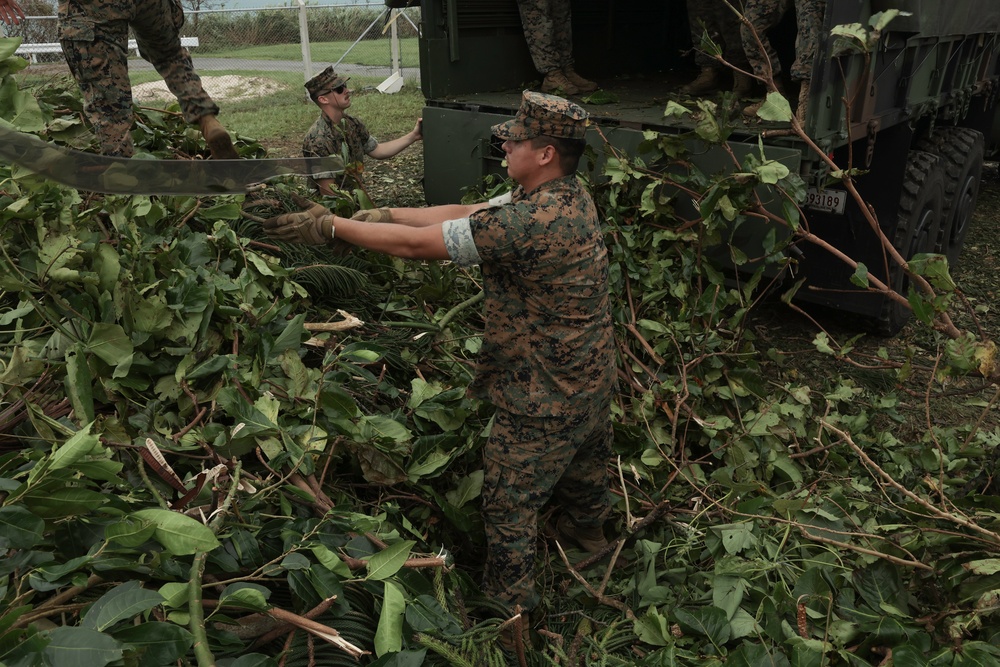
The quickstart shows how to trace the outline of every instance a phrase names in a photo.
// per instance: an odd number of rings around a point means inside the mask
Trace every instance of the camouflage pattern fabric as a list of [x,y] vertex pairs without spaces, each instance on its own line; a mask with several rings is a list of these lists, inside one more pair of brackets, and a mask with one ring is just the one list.
[[185,121],[192,124],[205,115],[218,115],[219,109],[202,86],[200,78],[194,70],[189,53],[180,44],[180,30],[185,20],[179,0],[60,0],[58,8],[60,41],[66,62],[80,88],[88,117],[99,139],[102,153],[114,156],[130,157],[134,150],[130,132],[133,122],[131,85],[128,77],[127,46],[129,26],[133,30],[141,55],[155,67],[179,102]]
[[796,80],[807,80],[811,78],[815,58],[819,48],[826,6],[826,0],[794,0],[797,21],[796,58],[790,70],[791,77]]
[[588,114],[582,107],[563,98],[553,95],[525,90],[522,94],[522,104],[515,118],[492,127],[492,133],[499,138],[520,141],[544,135],[561,138],[583,139],[586,133]]
[[340,178],[342,182],[346,177],[352,177],[360,183],[363,170],[364,157],[378,146],[378,141],[371,135],[362,121],[350,115],[345,115],[340,125],[334,125],[326,115],[322,113],[307,132],[303,140],[303,157],[321,157],[338,156],[343,158],[346,167],[344,172],[332,174],[321,173],[313,174],[313,179]]
[[572,52],[571,10],[570,0],[517,0],[526,41],[534,64],[538,72],[544,75],[550,72],[571,68],[574,63]]
[[469,217],[473,236],[480,257],[486,300],[483,310],[486,319],[472,395],[491,400],[498,408],[485,453],[486,467],[482,510],[486,527],[488,553],[484,588],[508,604],[531,608],[534,604],[534,547],[538,511],[553,494],[567,508],[578,525],[588,527],[600,524],[608,509],[606,465],[610,450],[610,402],[615,380],[614,341],[609,303],[607,252],[594,203],[575,175],[545,183],[529,193],[517,187],[510,204],[478,211]]
[[593,407],[590,412],[537,418],[497,411],[485,452],[485,476],[482,507],[488,548],[483,592],[513,608],[517,605],[531,610],[539,603],[534,584],[538,513],[550,498],[558,502],[578,526],[585,528],[600,527],[609,510],[607,463],[611,456],[612,429],[609,406],[607,402]]
[[[739,17],[721,0],[687,0],[688,19],[691,31],[692,43],[696,49],[695,62],[700,67],[720,68],[724,67],[713,58],[707,55],[698,48],[706,30],[714,42],[722,47],[724,60],[744,70],[749,65],[744,49],[741,32],[741,23]],[[742,3],[738,0],[734,0],[730,3],[738,10],[742,10]]]
[[744,25],[742,29],[743,46],[748,59],[755,73],[760,76],[767,76],[767,61],[770,61],[774,77],[778,77],[783,70],[776,52],[767,37],[766,32],[780,22],[784,13],[795,7],[797,25],[796,48],[796,57],[789,72],[794,80],[807,80],[811,78],[811,74],[821,35],[826,0],[745,0],[745,16],[754,27],[763,44],[767,60],[761,52],[749,28]]

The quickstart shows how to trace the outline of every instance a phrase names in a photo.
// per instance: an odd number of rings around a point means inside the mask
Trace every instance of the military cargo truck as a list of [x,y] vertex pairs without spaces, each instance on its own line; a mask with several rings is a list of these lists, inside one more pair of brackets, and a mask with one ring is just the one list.
[[[865,173],[856,180],[860,192],[872,206],[884,231],[906,258],[922,252],[941,252],[957,263],[977,199],[985,154],[993,144],[1000,78],[1000,1],[987,0],[828,0],[822,41],[815,61],[805,129],[840,165],[847,166],[849,154]],[[513,115],[520,104],[522,90],[540,84],[525,43],[516,0],[421,0],[420,72],[426,104],[423,113],[426,200],[432,204],[458,201],[466,188],[476,186],[487,174],[504,174],[500,142],[490,137],[490,126]],[[576,70],[614,95],[615,103],[596,105],[577,97],[610,142],[626,150],[636,150],[646,129],[672,134],[691,130],[690,120],[662,115],[666,104],[695,73],[685,0],[574,0],[572,7]],[[796,136],[766,136],[767,155],[800,172],[809,187],[807,207],[811,229],[905,294],[905,275],[891,266],[857,204],[841,189],[825,187],[829,171]],[[807,281],[796,297],[859,314],[886,335],[896,332],[910,316],[908,308],[850,285],[851,269],[821,249],[804,247],[797,273]],[[907,12],[888,23],[869,59],[857,54],[833,57],[833,26],[857,23],[867,27],[872,16],[893,8]],[[762,133],[776,125],[753,120],[738,125],[729,143],[738,155],[756,149]],[[768,34],[787,70],[794,55],[795,19],[790,15]],[[702,169],[712,173],[727,163],[723,150],[702,153]],[[601,137],[591,129],[587,141],[600,149]],[[841,100],[858,92],[848,114]]]

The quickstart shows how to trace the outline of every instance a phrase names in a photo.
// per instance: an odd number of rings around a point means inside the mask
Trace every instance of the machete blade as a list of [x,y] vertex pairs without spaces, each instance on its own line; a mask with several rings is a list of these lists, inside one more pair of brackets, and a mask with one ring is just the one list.
[[344,165],[341,157],[231,160],[164,160],[112,157],[80,151],[44,141],[37,137],[0,126],[0,157],[56,182],[79,190],[109,194],[146,195],[206,195],[245,194],[250,186],[282,176],[294,174],[307,175],[343,171]]

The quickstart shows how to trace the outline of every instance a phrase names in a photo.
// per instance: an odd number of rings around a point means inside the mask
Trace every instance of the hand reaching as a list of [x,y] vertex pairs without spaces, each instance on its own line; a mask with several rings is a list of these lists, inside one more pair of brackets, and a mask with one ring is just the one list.
[[382,207],[383,208],[359,210],[350,219],[367,222],[392,222],[393,220],[390,208]]
[[332,242],[334,237],[334,217],[328,213],[320,217],[314,217],[310,210],[279,215],[265,220],[263,224],[264,231],[270,238],[288,243],[301,243],[313,245],[324,245]]

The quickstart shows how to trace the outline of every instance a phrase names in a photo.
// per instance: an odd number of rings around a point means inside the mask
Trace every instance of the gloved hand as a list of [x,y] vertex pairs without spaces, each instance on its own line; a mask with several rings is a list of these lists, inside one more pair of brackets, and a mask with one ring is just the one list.
[[382,206],[381,208],[373,209],[360,210],[353,215],[350,219],[367,222],[392,222],[391,209]]
[[313,217],[318,219],[326,215],[330,215],[331,211],[323,206],[297,194],[292,192],[291,197],[294,204],[305,212],[309,213]]
[[309,210],[275,216],[266,220],[263,224],[264,231],[270,238],[289,243],[302,243],[314,245],[321,245],[333,242],[334,231],[333,216],[328,213],[318,218],[313,216]]

